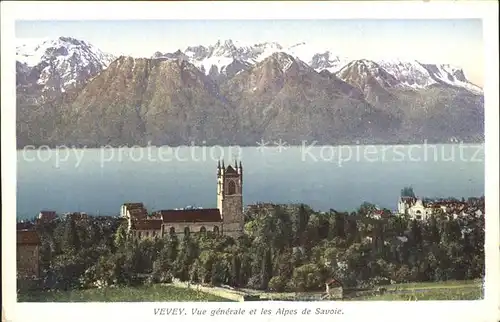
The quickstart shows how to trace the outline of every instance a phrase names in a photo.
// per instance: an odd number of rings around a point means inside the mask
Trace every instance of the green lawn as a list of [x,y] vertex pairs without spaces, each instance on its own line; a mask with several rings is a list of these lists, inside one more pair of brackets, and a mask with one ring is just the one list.
[[[64,291],[37,291],[18,294],[18,302],[162,302],[184,302],[188,301],[209,302],[231,302],[227,299],[191,289],[178,288],[173,286],[157,284],[150,286],[111,288]],[[472,281],[454,281],[399,284],[387,286],[388,293],[377,295],[363,295],[350,298],[348,300],[361,301],[366,300],[385,301],[443,300],[479,300],[483,298],[482,286],[480,280]],[[393,294],[392,291],[397,288],[398,292]]]
[[[481,300],[483,297],[482,284],[480,280],[472,280],[468,281],[452,281],[429,283],[412,283],[387,286],[388,292],[384,294],[355,297],[351,300],[373,300],[382,301],[401,300],[405,301],[426,300]],[[397,288],[398,292],[396,293],[390,293]]]
[[482,281],[477,279],[475,280],[463,280],[459,281],[455,280],[436,282],[411,283],[397,284],[393,285],[389,285],[385,288],[392,289],[396,288],[401,289],[419,289],[442,288],[453,288],[472,287],[476,287],[481,286]]
[[65,291],[41,291],[18,294],[18,302],[163,302],[185,302],[189,301],[198,302],[230,302],[230,300],[194,290],[184,289],[166,285],[157,285],[136,287],[109,288]]

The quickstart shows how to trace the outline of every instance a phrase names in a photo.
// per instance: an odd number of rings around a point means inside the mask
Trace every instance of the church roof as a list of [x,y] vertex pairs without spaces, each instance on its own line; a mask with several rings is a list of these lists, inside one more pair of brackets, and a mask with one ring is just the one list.
[[32,230],[18,230],[17,233],[17,244],[26,245],[41,245],[41,242],[39,237],[36,231]]
[[124,206],[128,209],[130,210],[133,209],[139,209],[144,208],[144,204],[142,203],[124,203],[123,206]]
[[130,215],[132,218],[133,219],[143,219],[147,217],[147,212],[145,209],[141,208],[135,208],[129,210]]
[[236,170],[230,165],[226,168],[226,172],[224,173],[228,174],[232,174],[236,175],[238,174]]
[[161,214],[163,222],[166,223],[189,222],[221,222],[222,220],[219,210],[215,208],[213,209],[196,209],[174,210],[161,210],[157,213]]

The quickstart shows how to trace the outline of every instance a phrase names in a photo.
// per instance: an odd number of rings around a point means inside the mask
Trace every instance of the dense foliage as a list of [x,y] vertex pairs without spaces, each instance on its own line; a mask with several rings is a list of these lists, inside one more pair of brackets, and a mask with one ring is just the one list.
[[86,288],[102,285],[130,285],[146,283],[168,282],[175,278],[185,281],[279,291],[305,291],[322,290],[326,280],[334,277],[348,287],[359,287],[399,282],[436,281],[480,278],[484,273],[484,216],[461,216],[456,219],[440,213],[425,221],[414,221],[404,216],[390,216],[374,219],[370,215],[375,209],[373,205],[365,203],[355,212],[349,214],[333,211],[318,213],[304,205],[274,205],[254,208],[246,213],[245,234],[236,240],[208,232],[192,234],[184,238],[173,235],[155,239],[134,240],[127,234],[126,223],[120,218],[98,217],[75,221],[69,218],[36,225],[42,238],[41,261],[46,287],[62,289]]

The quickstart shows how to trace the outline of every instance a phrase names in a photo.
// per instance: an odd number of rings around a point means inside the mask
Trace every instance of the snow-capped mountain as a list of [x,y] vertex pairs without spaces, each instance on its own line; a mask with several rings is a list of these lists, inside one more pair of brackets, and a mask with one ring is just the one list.
[[253,45],[246,45],[230,40],[224,41],[218,41],[214,44],[206,47],[201,45],[187,47],[182,53],[180,50],[173,54],[157,52],[153,55],[153,58],[166,59],[171,59],[180,58],[188,60],[206,74],[216,78],[223,76],[231,77],[235,75],[240,71],[245,70],[273,54],[283,49],[278,43],[261,43]]
[[[461,69],[450,65],[422,63],[418,61],[398,60],[394,59],[384,60],[354,59],[337,55],[334,50],[301,42],[290,46],[285,46],[275,42],[265,42],[254,44],[246,44],[231,40],[218,41],[214,44],[206,46],[200,45],[192,46],[173,52],[155,52],[151,58],[158,59],[180,59],[187,60],[211,78],[220,81],[233,77],[242,71],[247,70],[275,53],[283,52],[305,63],[317,72],[328,71],[347,81],[340,72],[355,61],[369,69],[371,62],[390,75],[396,80],[399,86],[416,90],[439,84],[465,89],[475,94],[482,94],[482,89],[468,81]],[[106,68],[116,57],[104,52],[87,42],[68,37],[60,37],[56,39],[19,40],[23,42],[16,47],[16,59],[18,63],[18,83],[35,85],[45,91],[63,92],[71,88],[84,83]],[[353,77],[351,68],[349,74]]]
[[434,142],[448,142],[451,137],[466,141],[484,136],[484,96],[473,94],[480,90],[467,80],[461,69],[446,65],[426,64],[417,61],[353,59],[338,56],[333,49],[320,48],[304,43],[288,46],[270,42],[253,45],[242,44],[232,41],[221,41],[209,46],[191,46],[185,49],[165,53],[157,52],[150,58],[119,57],[110,64],[112,57],[84,41],[62,37],[18,46],[16,68],[18,145],[34,144],[100,146],[104,144],[123,145],[163,144],[185,145],[189,142],[205,140],[211,144],[236,145],[254,144],[261,139],[272,141],[281,138],[288,142],[318,141],[324,144],[385,143],[414,143],[429,139]]
[[429,72],[426,68],[416,61],[387,60],[383,60],[378,62],[379,66],[381,67],[396,78],[402,84],[415,89],[425,88],[431,85],[436,84],[436,82],[431,76]]
[[85,82],[96,75],[110,64],[114,59],[113,55],[104,52],[87,42],[68,37],[60,37],[55,39],[18,39],[18,42],[23,42],[16,46],[16,60],[20,66],[17,71],[23,71],[25,75],[16,75],[19,77],[25,78],[27,85],[38,87],[43,92],[63,92]]
[[385,88],[396,88],[405,86],[400,80],[377,63],[373,61],[365,59],[355,60],[350,62],[337,73],[338,77],[350,84],[357,86],[360,90],[365,91],[367,86],[373,87],[376,84]]
[[464,88],[474,93],[478,94],[482,94],[483,90],[478,86],[474,84],[467,80],[462,69],[458,67],[447,64],[442,64],[438,65],[434,64],[421,64],[429,73],[432,79],[438,83],[450,85],[456,87]]
[[446,64],[426,64],[416,61],[388,60],[384,60],[378,62],[385,70],[397,78],[402,84],[415,89],[425,88],[432,85],[439,84],[449,85],[449,86],[466,89],[476,94],[482,94],[482,89],[476,85],[467,80],[462,69],[457,67]]
[[[183,52],[179,50],[174,54],[167,54],[156,53],[153,58],[182,58],[187,59],[207,75],[218,79],[221,75],[231,77],[243,70],[247,69],[276,52],[284,52],[306,63],[317,72],[325,70],[338,75],[342,69],[355,60],[337,55],[332,50],[310,45],[304,42],[298,43],[291,46],[283,46],[276,42],[268,42],[251,45],[243,44],[230,40],[225,40],[206,47],[201,45],[188,47]],[[461,69],[447,65],[425,64],[417,61],[393,60],[371,60],[381,68],[391,75],[399,82],[401,86],[413,89],[421,89],[436,84],[444,84],[455,87],[463,88],[476,94],[482,94],[482,89],[468,81]],[[358,61],[370,62],[369,57]]]
[[332,73],[336,73],[349,62],[349,59],[343,58],[335,55],[330,52],[331,51],[327,51],[323,53],[317,53],[313,55],[309,63],[312,68],[319,72],[326,70]]

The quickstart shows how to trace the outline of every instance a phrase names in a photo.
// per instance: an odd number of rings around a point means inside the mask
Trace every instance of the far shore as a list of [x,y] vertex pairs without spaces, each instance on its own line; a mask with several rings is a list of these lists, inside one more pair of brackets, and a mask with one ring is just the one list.
[[[234,144],[226,145],[216,144],[198,145],[194,144],[186,145],[167,145],[169,144],[161,145],[123,145],[111,146],[107,145],[97,146],[67,145],[62,144],[58,145],[30,145],[23,147],[17,147],[15,151],[22,151],[26,149],[33,150],[42,148],[45,149],[70,148],[91,150],[102,149],[137,148],[146,148],[150,147],[155,148],[167,147],[174,148],[203,147],[230,147],[253,148],[258,148],[262,146],[258,145],[242,145]],[[398,146],[421,145],[427,144],[440,145],[446,145],[469,144],[481,145],[485,143],[484,141],[470,141],[450,142],[427,141],[423,142],[411,142],[403,143],[399,142],[375,143],[358,143],[354,142],[350,143],[315,143],[314,147],[333,146]],[[310,145],[314,143],[314,141],[306,141],[301,145],[289,145],[285,142],[283,143],[286,148],[300,148],[304,145]],[[268,147],[272,147],[273,141],[268,141]]]

